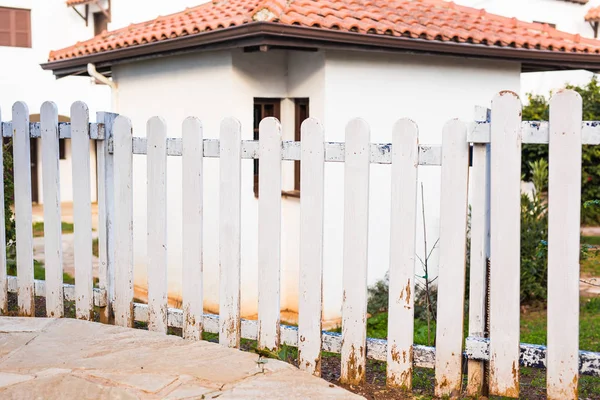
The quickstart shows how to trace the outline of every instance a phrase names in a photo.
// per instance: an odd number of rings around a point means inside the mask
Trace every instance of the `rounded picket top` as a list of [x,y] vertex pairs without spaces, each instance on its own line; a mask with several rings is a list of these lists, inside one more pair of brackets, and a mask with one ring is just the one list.
[[267,117],[262,120],[259,124],[259,132],[266,131],[271,132],[275,132],[278,134],[277,135],[281,136],[281,124],[279,120],[277,118],[273,117]]
[[56,115],[57,119],[58,117],[58,110],[57,106],[54,102],[50,101],[45,101],[42,105],[40,109],[40,119],[43,117],[41,116],[47,114],[51,115]]
[[318,120],[314,118],[308,118],[302,122],[301,127],[301,142],[306,142],[304,141],[310,140],[324,142],[324,132],[322,124]]
[[346,126],[345,132],[346,134],[346,141],[352,138],[356,138],[356,140],[369,142],[370,138],[370,127],[368,123],[364,119],[360,118],[355,118],[350,120]]
[[468,131],[467,124],[459,119],[451,119],[445,123],[443,128],[442,135],[442,143],[465,144],[467,143],[467,133]]
[[418,125],[412,120],[408,118],[402,118],[395,122],[393,127],[392,140],[393,145],[398,145],[403,146],[412,145],[416,142],[418,145]]
[[78,113],[83,113],[89,117],[89,109],[86,103],[85,103],[81,101],[77,101],[72,104],[70,111],[71,115],[71,119],[73,119],[73,116],[77,114]]
[[[130,143],[132,142],[132,127],[131,120],[125,116],[120,115],[116,117],[113,125],[114,131],[114,141],[115,149],[119,145],[121,146],[129,140]],[[132,147],[132,144],[128,145]]]
[[22,101],[18,101],[14,103],[12,107],[13,119],[27,117],[25,118],[29,119],[29,111],[28,107],[26,103]]
[[167,129],[166,122],[163,117],[158,116],[154,116],[148,120],[146,126],[148,138],[149,141],[158,139],[159,140],[166,140],[166,131]]
[[575,112],[582,113],[582,99],[581,95],[577,92],[573,90],[569,89],[561,89],[552,95],[549,101],[549,106],[551,113],[553,109],[562,109],[567,110],[571,112]]
[[499,107],[508,109],[521,114],[522,108],[522,103],[518,94],[512,91],[505,90],[498,93],[493,97],[492,102],[492,113],[494,109]]
[[182,124],[183,137],[187,136],[186,133],[188,134],[192,133],[197,134],[201,134],[203,127],[202,122],[199,118],[192,116],[190,116],[185,119]]
[[226,117],[228,118],[223,119],[220,125],[220,137],[221,141],[227,137],[229,137],[232,135],[238,135],[233,140],[241,140],[241,123],[236,118],[230,117]]

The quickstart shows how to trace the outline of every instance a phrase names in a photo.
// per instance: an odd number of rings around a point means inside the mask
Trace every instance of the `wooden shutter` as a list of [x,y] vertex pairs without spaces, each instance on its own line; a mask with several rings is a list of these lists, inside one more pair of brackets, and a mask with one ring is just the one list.
[[30,10],[0,7],[0,46],[20,47],[29,48],[31,47],[31,19]]

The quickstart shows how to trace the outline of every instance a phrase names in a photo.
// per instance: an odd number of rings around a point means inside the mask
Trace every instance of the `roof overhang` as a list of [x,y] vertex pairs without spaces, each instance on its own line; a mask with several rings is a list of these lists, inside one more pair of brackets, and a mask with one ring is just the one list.
[[584,69],[592,71],[600,71],[600,54],[562,52],[481,45],[477,44],[435,41],[382,35],[374,35],[306,27],[285,25],[269,22],[256,22],[248,24],[186,36],[86,55],[73,58],[48,62],[41,65],[44,70],[52,70],[56,77],[76,75],[87,75],[87,63],[94,63],[99,72],[110,73],[112,66],[135,61],[191,52],[239,48],[259,48],[263,46],[273,49],[281,48],[313,51],[323,49],[387,52],[406,52],[509,61],[520,63],[523,72]]

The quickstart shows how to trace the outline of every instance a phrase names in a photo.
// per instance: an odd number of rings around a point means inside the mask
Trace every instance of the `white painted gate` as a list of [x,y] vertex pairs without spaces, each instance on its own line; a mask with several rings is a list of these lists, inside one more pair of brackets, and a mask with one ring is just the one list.
[[[76,102],[71,109],[71,123],[58,123],[57,108],[50,102],[41,107],[41,124],[29,123],[27,105],[15,103],[11,121],[1,123],[3,137],[13,137],[18,267],[16,277],[9,277],[0,265],[0,310],[7,312],[7,292],[18,292],[19,315],[34,316],[34,296],[45,296],[48,317],[63,317],[63,300],[76,301],[76,318],[91,319],[97,306],[101,320],[132,328],[134,320],[148,322],[148,328],[166,334],[168,326],[182,328],[185,339],[199,340],[203,332],[218,333],[220,344],[239,348],[241,338],[257,340],[260,348],[276,350],[283,344],[299,347],[299,368],[320,376],[322,350],[342,354],[341,381],[355,385],[365,380],[366,358],[387,361],[387,385],[411,388],[413,366],[436,368],[436,395],[458,396],[462,391],[463,361],[468,360],[468,393],[479,393],[484,385],[485,362],[489,362],[489,394],[519,397],[519,365],[547,368],[548,399],[576,399],[579,373],[600,375],[600,354],[578,351],[580,177],[582,144],[600,145],[600,127],[595,123],[581,121],[581,98],[573,91],[563,91],[552,97],[549,123],[521,122],[521,102],[513,92],[502,92],[493,99],[491,111],[479,108],[476,123],[468,124],[455,119],[444,125],[442,146],[419,145],[417,124],[402,118],[390,129],[392,144],[371,144],[368,123],[356,118],[346,126],[346,143],[327,143],[320,123],[312,118],[302,124],[302,142],[282,142],[280,123],[273,118],[261,121],[259,141],[241,141],[241,126],[234,118],[222,121],[219,139],[205,139],[201,121],[188,117],[182,124],[182,138],[169,138],[164,120],[156,117],[148,120],[146,138],[135,137],[127,117],[98,112],[96,123],[90,123],[86,104]],[[548,347],[519,344],[520,164],[521,143],[547,143],[550,151],[549,196]],[[415,237],[418,169],[427,166],[441,168],[442,184],[437,339],[436,348],[413,345],[415,276]],[[388,341],[366,338],[369,183],[370,164],[391,164],[391,210]],[[342,335],[322,330],[324,162],[345,162]],[[299,327],[280,325],[281,160],[301,160],[302,189],[300,227]],[[260,284],[258,321],[240,319],[241,211],[241,162],[258,157],[261,161],[258,242]],[[203,157],[220,157],[220,315],[203,314],[202,223],[203,219],[202,188]],[[167,265],[167,160],[168,156],[182,156],[184,233],[183,309],[167,308]],[[146,155],[148,172],[148,305],[133,302],[133,155]],[[62,283],[58,138],[71,138],[74,151],[74,196],[76,285]],[[45,213],[46,281],[33,280],[29,138],[42,137]],[[89,181],[89,140],[96,140],[99,177],[99,281],[96,289],[92,281]],[[465,344],[463,328],[466,262],[465,257],[469,189],[472,193],[471,253],[468,337]],[[489,338],[485,336],[487,286],[491,289]],[[0,228],[0,262],[6,264],[3,224]],[[487,262],[491,263],[491,276],[487,276]]]

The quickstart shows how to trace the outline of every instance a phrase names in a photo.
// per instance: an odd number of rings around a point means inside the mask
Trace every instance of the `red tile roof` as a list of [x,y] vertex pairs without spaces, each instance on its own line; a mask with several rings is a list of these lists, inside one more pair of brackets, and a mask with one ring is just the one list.
[[89,3],[93,2],[95,0],[67,0],[66,3],[68,7],[72,6]]
[[224,30],[230,27],[267,21],[280,24],[340,31],[418,39],[430,41],[478,44],[494,47],[507,47],[555,52],[592,53],[600,54],[600,41],[584,38],[579,35],[562,32],[543,24],[523,22],[516,19],[490,14],[485,11],[459,5],[441,0],[215,0],[168,16],[163,16],[151,21],[135,24],[110,32],[105,32],[92,39],[61,50],[50,52],[49,61],[56,61],[98,53],[217,30]]
[[585,21],[592,22],[596,22],[600,21],[600,7],[595,7],[589,9],[585,17]]

